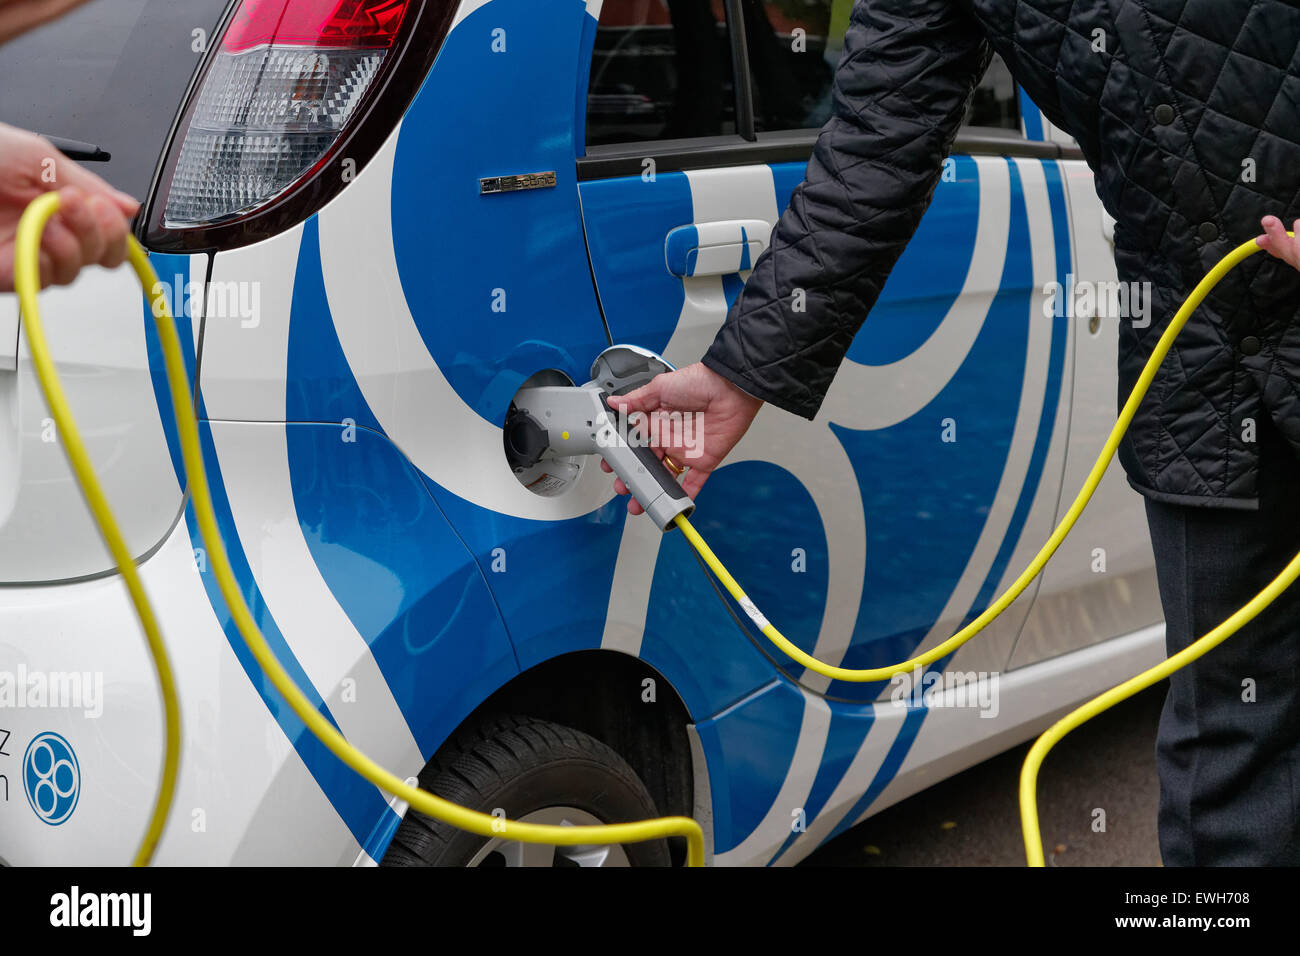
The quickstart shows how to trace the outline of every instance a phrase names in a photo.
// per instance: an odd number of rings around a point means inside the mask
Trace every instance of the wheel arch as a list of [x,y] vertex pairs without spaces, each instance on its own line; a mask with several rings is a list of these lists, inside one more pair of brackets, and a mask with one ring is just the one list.
[[614,650],[582,650],[547,659],[512,679],[493,693],[465,718],[461,726],[467,726],[491,713],[514,713],[551,721],[582,731],[613,748],[630,764],[647,787],[661,814],[695,816],[697,768],[688,726],[693,722],[684,701],[669,681],[646,661]]

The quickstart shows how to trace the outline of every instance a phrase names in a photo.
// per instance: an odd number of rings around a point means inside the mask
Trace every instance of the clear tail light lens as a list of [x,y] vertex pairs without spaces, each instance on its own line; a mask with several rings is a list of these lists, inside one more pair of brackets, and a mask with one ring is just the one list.
[[244,0],[221,43],[202,86],[184,138],[165,207],[164,225],[171,228],[209,223],[251,211],[277,197],[325,157],[371,87],[394,41],[411,0]]
[[[307,193],[307,201],[291,211],[299,221],[337,191],[337,186],[310,183],[373,112],[389,123],[348,155],[360,165],[369,158],[410,101],[443,40],[457,0],[239,0],[190,95],[168,151],[152,198],[147,238],[156,249],[212,245],[214,237],[229,245],[255,240],[286,218],[260,215],[295,193]],[[222,229],[240,223],[238,231]]]

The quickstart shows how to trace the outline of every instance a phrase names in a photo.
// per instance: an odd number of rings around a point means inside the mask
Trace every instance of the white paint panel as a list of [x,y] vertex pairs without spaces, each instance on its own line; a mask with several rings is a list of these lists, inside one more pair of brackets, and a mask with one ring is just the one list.
[[[254,316],[248,319],[237,309],[216,309],[229,313],[205,315],[203,331],[203,355],[200,373],[203,396],[208,417],[218,420],[284,421],[288,344],[295,279],[303,227],[299,225],[269,240],[215,255],[210,286],[258,305]],[[212,304],[220,306],[214,290],[208,299]]]
[[[327,703],[345,737],[380,764],[397,772],[419,773],[425,761],[395,699],[368,646],[324,580],[302,532],[293,498],[284,424],[212,424],[212,435],[242,547],[270,613],[319,696]],[[343,699],[346,681],[356,682],[349,689],[348,699]]]
[[459,26],[464,20],[479,9],[491,1],[489,0],[462,0],[460,7],[457,10],[451,25],[452,30]]
[[[181,768],[175,801],[157,856],[158,864],[221,865],[240,862],[331,864],[354,857],[358,845],[313,780],[249,680],[220,627],[194,562],[188,533],[181,523],[141,571],[167,643],[178,686],[183,736]],[[7,751],[23,747],[38,731],[55,730],[73,744],[81,769],[82,791],[74,814],[59,828],[46,825],[29,809],[9,765],[10,800],[0,803],[0,829],[6,834],[0,855],[15,865],[125,865],[133,856],[152,807],[160,769],[163,725],[155,675],[136,619],[119,577],[57,587],[6,589],[0,612],[0,671],[14,673],[19,665],[48,672],[88,671],[103,675],[103,713],[98,719],[68,709],[6,710],[4,726],[12,734]]]
[[[856,823],[921,790],[1035,736],[1070,709],[1158,661],[1162,655],[1164,626],[1154,627],[1003,676],[998,683],[998,714],[985,718],[969,708],[932,708],[896,776],[863,813],[855,818]],[[784,866],[795,865],[822,842],[862,795],[910,710],[886,701],[875,705],[876,715],[868,740],[870,753],[859,752],[844,779],[829,798],[825,809],[776,864]]]
[[[1113,460],[1086,511],[1044,571],[1037,598],[1007,666],[1018,668],[1163,621],[1142,496],[1128,485],[1121,465]],[[1081,487],[1116,419],[1118,316],[1101,316],[1095,332],[1090,329],[1090,314],[1068,319],[1075,350],[1071,424],[1062,493],[1056,517],[1059,521]],[[1105,219],[1092,172],[1081,160],[1060,163],[1075,234],[1075,282],[1103,283],[1116,281],[1113,252],[1104,232]]]
[[[1039,333],[1036,347],[1031,343],[1029,362],[1034,363],[1027,373],[1043,383],[1043,402],[1047,400],[1045,387],[1049,358],[1046,333],[1065,335],[1063,366],[1050,441],[1039,482],[1026,521],[995,593],[1000,596],[1022,573],[1054,529],[1066,448],[1069,441],[1073,371],[1073,328],[1068,326],[1058,333],[1042,312],[1044,298],[1042,291],[1057,275],[1055,221],[1052,215],[1042,160],[1017,160],[1027,207],[1035,294],[1030,299],[1028,320],[1032,331]],[[1041,586],[1041,575],[988,630],[956,652],[949,671],[989,672],[1005,669]],[[1018,422],[1017,428],[1037,429],[1041,424],[1041,413],[1032,421]],[[1069,262],[1060,265],[1067,271],[1071,267]]]
[[[71,286],[48,288],[40,297],[42,325],[80,433],[132,553],[142,556],[163,539],[180,508],[181,492],[168,451],[149,368],[145,334],[146,311],[140,287],[132,270],[125,266],[112,271],[89,266]],[[101,573],[113,565],[83,500],[38,383],[25,334],[19,337],[18,373],[0,372],[1,449],[9,447],[8,463],[0,466],[0,583],[54,581]]]
[[17,368],[19,317],[19,306],[16,293],[0,293],[0,372],[14,372]]

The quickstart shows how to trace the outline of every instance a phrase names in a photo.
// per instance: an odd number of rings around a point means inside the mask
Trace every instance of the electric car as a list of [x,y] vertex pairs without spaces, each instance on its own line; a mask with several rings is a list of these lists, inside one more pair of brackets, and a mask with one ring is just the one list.
[[[503,424],[525,383],[586,383],[593,360],[611,344],[635,344],[681,366],[703,355],[790,197],[827,115],[851,0],[116,0],[92,3],[0,51],[5,121],[35,130],[145,204],[137,223],[185,341],[220,527],[242,591],[275,652],[322,713],[377,762],[455,801],[525,820],[577,824],[685,813],[702,822],[712,864],[791,865],[870,814],[1036,734],[1063,711],[1159,659],[1164,631],[1140,501],[1115,471],[1041,578],[984,634],[928,669],[871,685],[831,681],[794,664],[758,633],[682,538],[628,512],[594,457],[576,458],[545,480],[515,472],[503,451]],[[766,615],[808,653],[848,668],[892,664],[940,642],[1001,593],[1051,531],[1098,451],[1114,416],[1117,318],[1093,290],[1114,282],[1109,229],[1089,167],[995,63],[980,86],[917,237],[890,277],[814,422],[768,407],[698,497],[693,522]],[[156,858],[166,864],[632,865],[681,863],[680,842],[557,849],[483,840],[419,816],[343,767],[295,718],[250,658],[216,586],[191,508],[152,315],[130,270],[93,269],[41,299],[52,349],[95,463],[154,600],[178,677],[184,753],[176,800]],[[124,588],[86,510],[35,379],[14,298],[0,297],[0,859],[9,864],[125,864],[146,824],[159,774],[164,729],[154,673]]]

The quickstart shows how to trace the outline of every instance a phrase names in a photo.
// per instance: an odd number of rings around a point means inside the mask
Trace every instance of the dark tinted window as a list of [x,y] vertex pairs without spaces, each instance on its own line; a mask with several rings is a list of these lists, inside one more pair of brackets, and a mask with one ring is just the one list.
[[[819,129],[830,119],[833,76],[840,59],[852,4],[851,0],[742,0],[753,85],[757,130]],[[1019,113],[1015,87],[1005,63],[996,55],[973,97],[964,122],[968,125],[988,126],[1019,130]]]
[[967,125],[1003,128],[1020,131],[1020,114],[1017,90],[1010,71],[1000,56],[994,55],[989,67],[972,98],[965,121]]
[[756,130],[764,131],[822,127],[831,115],[831,90],[834,71],[840,59],[851,3],[844,0],[743,0],[746,38],[752,75]]
[[723,0],[604,0],[596,33],[588,95],[587,146],[594,145],[710,136],[735,133],[733,76]]
[[193,31],[202,30],[209,43],[227,0],[97,0],[0,48],[0,121],[52,136],[95,144],[111,154],[112,161],[87,165],[114,185],[140,199],[149,186],[159,155],[192,73],[202,57]]

